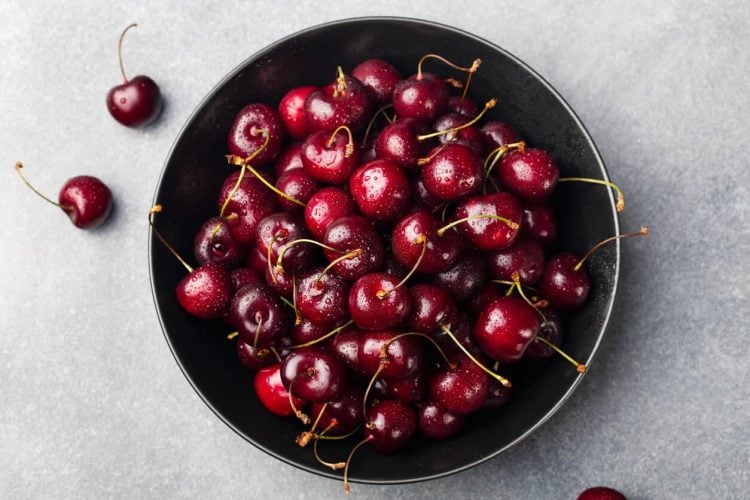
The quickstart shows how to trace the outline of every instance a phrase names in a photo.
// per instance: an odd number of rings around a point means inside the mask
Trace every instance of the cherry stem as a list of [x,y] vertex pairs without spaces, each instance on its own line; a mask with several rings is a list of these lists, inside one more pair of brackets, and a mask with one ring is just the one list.
[[[225,155],[229,163],[242,166],[249,171],[268,188],[279,196],[288,200],[302,207],[306,207],[307,204],[285,193],[277,188],[272,184],[255,169],[250,165],[246,163],[246,160],[233,155]],[[239,181],[238,179],[237,188],[239,185]],[[257,154],[257,150],[253,155]]]
[[392,103],[384,106],[377,110],[369,122],[364,134],[362,141],[362,146],[366,146],[369,135],[377,117],[382,114],[386,119],[389,123],[393,123],[389,116],[385,113],[386,110],[393,107]]
[[639,231],[635,232],[626,233],[608,238],[600,242],[590,249],[586,255],[579,261],[573,269],[574,271],[578,272],[587,259],[595,252],[600,248],[606,244],[618,240],[638,236],[647,236],[649,232],[648,228],[644,225]]
[[[490,174],[492,170],[501,157],[510,150],[515,149],[522,153],[525,151],[526,145],[524,141],[518,141],[520,142],[511,143],[503,145],[490,152],[486,158],[484,164],[485,176],[485,180],[490,179]],[[493,186],[497,188],[497,187],[493,181]],[[492,159],[490,164],[491,157]]]
[[447,211],[450,205],[450,202],[446,202],[443,207],[441,213],[441,221],[444,222],[446,217]]
[[[324,435],[330,427],[334,427],[331,425],[329,425],[326,430],[323,431],[319,434],[313,434],[313,436],[316,440],[341,440],[346,439],[352,436],[355,432],[359,430],[360,426],[359,425],[354,429],[348,433],[343,435],[338,435],[332,436]],[[331,419],[334,421],[337,419]]]
[[[466,81],[463,85],[463,91],[461,97],[464,98],[466,97],[471,81],[474,72],[470,71],[467,76]],[[481,64],[481,60],[477,59],[476,61]]]
[[291,308],[296,312],[296,308],[293,302],[291,302],[283,296],[279,295],[279,297],[283,303],[284,303]]
[[218,223],[212,230],[211,232],[210,239],[210,243],[213,243],[214,239],[216,235],[220,230],[222,225],[220,224],[222,223]]
[[547,323],[547,318],[542,312],[537,305],[528,298],[523,290],[520,280],[520,274],[515,270],[512,274],[512,279],[516,288],[521,296],[525,302],[533,308],[540,316],[542,320],[542,324]]
[[337,66],[337,73],[336,84],[333,90],[333,97],[337,97],[340,95],[345,94],[346,88],[346,84],[345,75],[341,66]]
[[313,434],[321,418],[327,407],[328,403],[326,402],[321,409],[314,421],[309,431],[304,431],[297,437],[296,442],[300,447],[306,447],[313,435]]
[[[282,361],[282,359],[280,355],[277,351],[273,346],[270,346],[266,349],[269,351],[274,354],[275,357],[280,364]],[[263,351],[265,350],[261,350],[261,352],[259,352],[259,356]]]
[[586,373],[587,369],[585,364],[580,363],[566,353],[554,344],[543,337],[538,335],[535,340],[543,343],[565,359],[575,366],[578,373]]
[[431,154],[427,157],[420,158],[416,161],[418,166],[422,166],[428,163],[436,156],[441,152],[442,152],[445,147],[447,147],[448,143],[444,143],[439,147]]
[[[492,283],[507,285],[514,286],[515,282],[514,281],[506,280],[490,280],[491,284]],[[538,294],[538,290],[530,286],[526,285],[525,286],[526,288]]]
[[442,326],[442,331],[452,339],[452,340],[473,363],[499,382],[505,387],[509,388],[513,386],[508,379],[496,373],[489,369],[472,355],[466,348],[454,335],[446,326]]
[[[258,340],[262,325],[262,320],[263,320],[261,312],[256,314],[256,319],[258,320],[258,324],[256,330],[253,343],[253,349],[256,349]],[[260,315],[260,318],[258,318],[258,315]]]
[[619,186],[609,181],[589,178],[573,177],[567,177],[565,178],[559,178],[557,182],[583,182],[611,187],[616,193],[616,211],[621,212],[625,209],[625,201],[624,194]]
[[138,23],[132,23],[123,30],[120,35],[118,42],[118,57],[121,74],[123,79],[124,83],[128,82],[124,69],[122,55],[122,48],[123,40],[125,35],[130,29],[138,26]]
[[[235,184],[226,199],[222,205],[219,213],[219,217],[227,219],[229,217],[225,217],[224,214],[229,203],[240,186],[245,174],[246,170],[246,166],[243,165],[241,168],[240,173]],[[237,214],[231,214],[236,215]]]
[[332,146],[336,136],[341,130],[346,131],[349,140],[345,148],[344,157],[346,158],[350,157],[353,153],[354,149],[354,141],[352,133],[350,128],[345,125],[341,125],[333,131],[326,145],[329,150]]
[[302,321],[301,315],[296,305],[297,303],[297,294],[296,277],[294,274],[292,277],[292,307],[294,311],[295,315],[295,326],[300,325]]
[[315,438],[313,446],[313,453],[317,461],[323,465],[330,468],[335,471],[345,467],[346,463],[342,462],[333,463],[325,461],[321,459],[318,453],[317,447],[318,443],[321,439],[333,439],[329,437],[324,437],[324,435],[338,423],[336,419],[332,419],[331,423],[318,435],[313,435],[314,439]]
[[388,362],[387,355],[381,351],[380,360],[378,367],[369,382],[365,392],[364,392],[362,404],[363,408],[363,414],[366,419],[367,411],[367,401],[372,388],[376,380],[385,367]]
[[15,163],[15,169],[17,173],[23,182],[36,194],[47,202],[64,210],[72,210],[73,206],[60,204],[56,202],[44,195],[35,188],[25,177],[21,171],[23,167],[22,163],[20,161]]
[[227,335],[227,340],[232,340],[238,336],[240,334],[236,331]]
[[292,350],[311,346],[319,343],[335,335],[344,329],[348,327],[353,324],[353,320],[349,320],[348,322],[340,326],[335,328],[329,332],[316,339],[309,341],[305,343],[291,346],[286,349]]
[[152,220],[152,215],[156,213],[160,213],[162,210],[162,206],[158,204],[152,207],[149,211],[148,216],[148,220],[149,224],[154,232],[158,238],[165,246],[177,259],[186,269],[190,274],[194,270],[176,251],[167,241],[155,227]]
[[316,283],[319,282],[326,273],[337,264],[345,260],[349,260],[355,258],[359,256],[363,253],[363,249],[356,249],[338,257],[329,263],[318,275],[316,279]]
[[417,136],[417,140],[421,141],[442,135],[454,133],[471,126],[482,118],[485,113],[496,105],[497,99],[493,98],[486,102],[484,108],[471,120],[459,126],[448,129],[442,130],[427,134]]
[[309,243],[320,247],[333,252],[341,253],[345,253],[345,252],[311,239],[303,238],[294,240],[284,245],[281,249],[278,256],[276,263],[276,271],[283,275],[284,271],[282,264],[282,261],[285,254],[288,249],[298,244],[303,243]]
[[413,244],[420,244],[422,247],[420,254],[417,260],[412,268],[406,276],[396,285],[392,288],[388,290],[379,290],[376,294],[377,298],[384,299],[388,295],[399,288],[407,282],[410,277],[414,274],[420,265],[423,259],[426,252],[427,242],[425,235],[419,235]]
[[512,230],[516,230],[519,228],[519,224],[507,218],[500,216],[492,214],[480,214],[459,219],[450,223],[443,227],[438,229],[436,232],[438,236],[443,236],[445,232],[449,229],[458,225],[462,223],[480,219],[489,219],[498,220],[506,224]]
[[358,449],[365,444],[374,439],[373,435],[369,435],[369,436],[357,444],[352,450],[349,454],[345,463],[344,472],[344,490],[347,495],[350,493],[350,485],[348,479],[348,472],[349,466],[353,456]]
[[422,65],[424,61],[431,58],[436,59],[442,62],[452,68],[461,71],[467,72],[471,74],[477,71],[481,63],[481,59],[475,59],[470,67],[461,67],[444,58],[441,56],[434,54],[427,54],[422,57],[418,63],[416,80],[422,80]]
[[310,419],[308,415],[301,411],[297,409],[295,405],[293,400],[292,389],[294,382],[296,378],[290,382],[290,385],[288,391],[288,397],[291,409],[292,409],[296,417],[300,420],[306,425],[310,424]]
[[455,368],[455,364],[451,363],[451,362],[443,350],[432,337],[420,332],[409,332],[396,335],[384,344],[381,349],[381,355],[384,353],[387,357],[387,349],[390,344],[399,339],[403,337],[410,336],[418,336],[425,339],[431,343],[440,354],[446,363],[450,368]]
[[462,89],[463,87],[463,83],[453,78],[445,78],[444,81],[445,82],[453,87],[457,89]]

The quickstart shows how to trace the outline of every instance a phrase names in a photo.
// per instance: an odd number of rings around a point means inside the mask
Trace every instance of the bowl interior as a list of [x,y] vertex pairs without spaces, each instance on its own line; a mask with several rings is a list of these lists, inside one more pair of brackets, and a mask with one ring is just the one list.
[[[251,101],[275,105],[287,90],[298,85],[322,85],[334,80],[337,64],[348,70],[367,58],[378,57],[390,61],[407,76],[414,73],[420,56],[433,52],[465,65],[478,57],[484,61],[472,84],[470,95],[478,104],[496,96],[499,102],[488,117],[505,120],[517,126],[529,143],[549,150],[559,162],[562,176],[607,177],[604,167],[586,131],[559,96],[544,81],[514,57],[480,39],[448,27],[415,20],[381,18],[349,20],[316,27],[283,39],[244,62],[215,88],[189,120],[174,145],[157,188],[156,199],[166,210],[156,218],[155,224],[182,255],[192,256],[192,237],[204,220],[217,213],[216,200],[222,182],[232,171],[225,161],[227,134],[235,113]],[[227,326],[219,321],[203,321],[192,318],[179,307],[173,291],[185,271],[152,235],[150,242],[151,279],[157,309],[167,339],[175,357],[191,384],[216,414],[247,440],[286,462],[325,475],[340,477],[316,463],[310,449],[302,449],[293,442],[301,428],[296,421],[271,416],[256,399],[252,386],[253,376],[239,364],[233,342],[226,341]],[[413,441],[408,447],[393,455],[381,455],[363,447],[351,467],[353,481],[378,482],[403,482],[438,476],[469,467],[511,446],[543,422],[560,405],[581,377],[571,366],[558,358],[513,370],[514,396],[503,409],[475,414],[457,437],[441,442]],[[560,247],[581,253],[605,237],[616,234],[618,227],[611,196],[606,189],[568,183],[559,187],[556,196],[559,218]],[[592,285],[589,301],[583,309],[567,319],[565,347],[577,360],[589,360],[602,337],[614,297],[619,259],[619,245],[612,245],[598,253],[589,263]],[[327,458],[344,459],[355,439],[342,442],[326,442],[322,447]],[[426,68],[452,77],[454,72],[436,62],[428,62]]]

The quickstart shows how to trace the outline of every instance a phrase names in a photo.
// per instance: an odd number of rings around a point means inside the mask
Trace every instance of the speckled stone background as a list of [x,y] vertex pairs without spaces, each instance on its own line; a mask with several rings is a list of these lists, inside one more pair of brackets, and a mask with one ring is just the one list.
[[[621,218],[623,229],[649,224],[652,237],[626,243],[619,300],[609,333],[595,366],[566,406],[538,432],[511,451],[472,470],[441,480],[406,486],[354,486],[353,497],[571,499],[586,486],[608,483],[635,499],[746,498],[750,495],[750,307],[750,224],[748,167],[750,7],[744,2],[653,1],[573,2],[409,2],[352,0],[332,3],[270,2],[64,2],[0,1],[0,284],[0,498],[229,498],[327,498],[343,495],[340,483],[304,473],[262,454],[223,425],[191,390],[168,350],[157,321],[148,285],[145,212],[166,154],[184,120],[213,85],[244,58],[277,38],[317,23],[352,16],[387,14],[420,17],[455,25],[501,45],[533,66],[561,92],[589,128],[613,176],[624,188],[630,205]],[[16,159],[25,161],[29,178],[53,196],[67,177],[87,172],[104,178],[115,192],[117,207],[110,223],[96,232],[77,231],[60,212],[44,205],[20,184],[11,167]],[[147,73],[160,83],[168,103],[161,119],[147,130],[127,130],[110,119],[103,102],[107,89],[118,81],[115,45],[118,32],[132,20],[142,23],[126,42],[126,64],[130,74]]]

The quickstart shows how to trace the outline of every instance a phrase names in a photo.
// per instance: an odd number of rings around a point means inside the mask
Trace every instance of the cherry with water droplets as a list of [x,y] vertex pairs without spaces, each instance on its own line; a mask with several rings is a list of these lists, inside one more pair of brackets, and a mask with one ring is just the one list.
[[425,437],[429,439],[438,440],[446,439],[455,435],[463,428],[465,421],[464,417],[447,411],[431,401],[419,407],[418,418],[418,424],[420,433]]
[[353,77],[345,75],[339,66],[337,79],[333,82],[310,93],[304,103],[304,114],[307,127],[310,133],[321,131],[330,132],[343,125],[348,126],[354,132],[360,132],[367,124],[372,112],[372,106],[367,88],[360,81]]
[[283,192],[286,196],[277,195],[277,199],[279,204],[282,209],[288,212],[302,212],[306,207],[292,201],[289,198],[295,199],[305,205],[309,200],[320,188],[320,184],[310,177],[304,169],[295,169],[284,173],[277,179],[275,186],[279,191]]
[[522,141],[522,137],[516,128],[506,122],[496,121],[489,121],[480,128],[480,132],[484,138],[486,149],[491,151],[506,145]]
[[479,109],[475,102],[469,98],[464,96],[450,96],[448,103],[448,109],[452,112],[460,114],[466,117],[472,118],[479,113]]
[[[393,340],[397,333],[387,331],[364,331],[361,335],[357,357],[357,363],[362,372],[373,377],[381,367],[379,376],[387,380],[404,380],[414,375],[422,366],[423,355],[421,341],[414,336],[405,336]],[[382,348],[387,345],[384,352]]]
[[576,268],[580,260],[578,256],[569,252],[552,255],[548,260],[538,284],[539,291],[552,307],[560,311],[569,312],[579,308],[586,302],[590,288],[590,280],[588,272],[585,267]]
[[379,159],[365,164],[356,169],[349,180],[349,188],[353,198],[359,209],[365,216],[378,221],[391,221],[402,215],[408,207],[411,192],[409,180],[399,166],[391,160]]
[[541,327],[540,319],[537,311],[523,300],[515,297],[501,297],[492,301],[478,316],[474,326],[474,336],[479,346],[490,358],[502,362],[514,362],[521,359],[530,343],[534,341]]
[[464,301],[469,299],[476,294],[485,282],[487,278],[487,264],[482,254],[473,250],[464,250],[459,256],[452,266],[446,270],[436,274],[433,278],[433,284],[451,293],[457,301]]
[[334,221],[342,217],[349,215],[353,215],[357,213],[356,205],[350,195],[342,189],[335,187],[325,187],[314,194],[309,200],[305,209],[305,222],[306,226],[310,232],[316,239],[321,240],[324,238],[328,226]]
[[456,225],[456,229],[472,244],[481,250],[489,251],[505,248],[511,245],[519,234],[522,215],[522,208],[517,199],[509,193],[502,192],[475,196],[467,199],[458,204],[455,215],[458,220],[466,220]]
[[403,287],[398,287],[400,281],[397,277],[384,273],[372,273],[360,277],[352,286],[349,293],[348,304],[349,315],[358,327],[368,330],[377,330],[391,328],[400,324],[409,314],[411,303],[408,291]]
[[349,285],[343,278],[332,272],[323,273],[323,268],[315,268],[297,277],[297,308],[302,317],[307,319],[319,326],[326,328],[332,328],[348,320],[348,309],[347,305],[349,290]]
[[[473,126],[468,126],[459,130],[438,136],[438,141],[442,144],[452,143],[464,145],[471,149],[479,155],[484,154],[485,142],[483,137],[479,130]],[[440,116],[433,124],[434,131],[443,131],[459,127],[469,122],[475,115],[469,116],[453,112]]]
[[526,357],[533,359],[539,359],[550,358],[556,354],[555,350],[539,339],[542,338],[556,346],[561,347],[563,339],[562,320],[560,314],[553,309],[546,307],[539,310],[545,316],[546,321],[542,323],[537,339],[529,345],[526,351]]
[[274,163],[274,173],[277,180],[285,173],[292,170],[303,168],[301,153],[302,142],[291,142],[282,150]]
[[481,159],[472,149],[463,145],[450,143],[438,146],[428,154],[429,161],[424,166],[421,171],[421,176],[427,190],[438,199],[446,201],[453,201],[478,192],[482,185],[484,172]]
[[[295,415],[295,408],[299,409],[303,407],[305,403],[302,399],[295,397],[291,397],[282,382],[281,375],[281,363],[274,363],[276,364],[259,369],[254,380],[254,388],[259,400],[268,411],[276,415],[284,417]],[[292,408],[292,401],[294,405]]]
[[345,369],[333,355],[322,349],[314,347],[304,347],[292,351],[284,360],[281,367],[281,377],[285,387],[297,397],[305,401],[315,403],[323,403],[337,399],[341,394],[344,388],[345,378]]
[[555,189],[559,176],[559,169],[555,161],[550,154],[540,148],[520,148],[505,154],[501,159],[498,168],[499,177],[504,188],[514,194],[524,202],[538,202],[549,198]]
[[201,264],[209,262],[214,262],[223,265],[228,268],[232,268],[241,264],[247,258],[248,248],[233,238],[230,233],[226,221],[219,217],[212,217],[205,222],[199,229],[194,239],[193,249],[196,260]]
[[455,231],[449,231],[439,237],[437,233],[439,227],[438,222],[430,213],[423,211],[415,211],[402,218],[395,226],[392,233],[392,248],[393,254],[400,264],[408,268],[416,268],[417,272],[424,273],[437,273],[447,270],[456,260],[461,250],[461,239]]
[[585,489],[577,498],[577,500],[626,500],[626,497],[621,493],[613,488],[601,486]]
[[470,360],[467,356],[462,355],[455,358],[455,367],[445,367],[433,374],[429,382],[429,399],[446,411],[459,415],[467,415],[481,408],[488,396],[489,390],[490,377]]
[[545,202],[526,204],[523,207],[523,217],[522,232],[538,240],[543,246],[548,247],[554,244],[557,234],[557,223],[555,213],[551,203]]
[[278,114],[285,127],[288,134],[293,140],[303,140],[309,133],[304,112],[304,104],[307,97],[318,88],[311,86],[300,86],[292,89],[283,96],[279,103],[278,110]]
[[410,288],[409,293],[412,305],[408,320],[408,324],[411,329],[418,332],[429,334],[439,332],[445,327],[450,328],[457,320],[458,311],[455,302],[449,293],[438,286],[426,284],[419,284]]
[[490,277],[497,280],[511,281],[514,272],[519,274],[521,284],[533,286],[539,281],[545,266],[545,255],[544,250],[538,241],[523,234],[509,247],[491,252],[487,256],[487,265]]
[[398,400],[385,400],[374,405],[368,409],[364,434],[376,451],[383,453],[393,452],[402,447],[411,439],[417,427],[417,417],[413,408],[408,404]]
[[429,73],[422,73],[410,77],[396,84],[393,94],[393,102],[394,110],[399,118],[417,118],[424,121],[431,122],[446,110],[450,96],[446,83],[436,75]]
[[349,128],[339,127],[332,133],[325,131],[316,132],[307,137],[301,146],[301,156],[303,167],[308,175],[313,179],[320,182],[330,184],[343,184],[348,180],[359,162],[359,154],[360,148],[356,147],[353,137]]
[[324,252],[329,262],[339,261],[331,268],[346,280],[352,281],[377,270],[382,266],[385,252],[381,236],[364,217],[353,215],[338,218],[329,225],[323,237],[323,243],[338,251],[335,252],[324,248]]
[[[266,217],[259,222],[256,229],[256,243],[258,250],[268,258],[270,255],[270,263],[272,267],[281,264],[284,272],[293,273],[307,269],[314,258],[313,247],[310,243],[297,241],[307,237],[307,233],[301,219],[287,212],[279,212]],[[283,256],[279,262],[279,258],[283,251]]]
[[278,210],[278,205],[274,193],[266,188],[258,179],[249,174],[245,174],[239,184],[237,184],[241,171],[232,173],[223,183],[217,205],[221,216],[226,219],[230,233],[235,240],[244,245],[251,245],[255,243],[257,225],[264,218],[272,214]]
[[232,287],[235,292],[246,285],[253,283],[263,283],[263,279],[258,272],[251,268],[245,267],[233,269],[230,275],[232,283]]
[[252,371],[256,371],[262,368],[270,365],[277,361],[276,359],[269,349],[253,347],[251,343],[247,342],[240,338],[237,342],[237,351],[239,359],[243,366]]
[[379,59],[369,59],[359,64],[352,70],[351,74],[365,86],[369,93],[372,102],[378,106],[382,106],[390,102],[392,98],[394,90],[398,82],[402,80],[402,76],[394,66],[386,61]]
[[245,158],[257,153],[254,157],[252,163],[256,166],[261,166],[269,163],[277,157],[280,151],[285,135],[284,127],[278,114],[272,107],[261,103],[254,103],[246,106],[237,113],[231,126],[228,137],[228,147],[231,154],[241,158]]
[[402,118],[385,126],[374,142],[375,151],[378,158],[392,160],[408,171],[416,171],[418,160],[427,154],[431,141],[420,141],[417,137],[430,131],[423,121],[413,118]]
[[314,421],[321,417],[317,428],[324,429],[329,428],[328,435],[343,435],[352,431],[363,422],[364,417],[363,410],[363,403],[364,391],[359,387],[353,384],[346,386],[337,399],[324,403],[315,403],[311,405],[310,412],[311,419]]
[[232,299],[229,311],[230,320],[237,330],[241,339],[255,347],[263,347],[271,345],[287,331],[288,325],[288,316],[282,305],[273,291],[263,283],[251,283],[238,290]]

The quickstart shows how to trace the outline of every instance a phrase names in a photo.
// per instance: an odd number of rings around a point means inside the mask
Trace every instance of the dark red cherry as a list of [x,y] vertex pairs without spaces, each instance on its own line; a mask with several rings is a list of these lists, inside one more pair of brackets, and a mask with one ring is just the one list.
[[538,241],[530,237],[522,235],[509,247],[491,252],[487,256],[489,274],[493,279],[511,281],[513,273],[518,273],[522,284],[532,286],[539,280],[544,269],[545,261],[545,252]]
[[271,162],[278,156],[285,136],[284,128],[278,113],[270,106],[260,103],[253,103],[242,108],[235,117],[229,132],[228,141],[228,146],[230,153],[238,157],[245,158],[263,148],[251,161],[252,166],[260,166]]
[[449,230],[441,236],[437,236],[438,222],[430,213],[422,211],[415,211],[401,219],[393,229],[392,238],[392,251],[399,263],[408,268],[414,268],[422,253],[423,245],[426,245],[423,258],[416,270],[422,273],[437,273],[447,270],[456,260],[461,250],[461,240],[457,233]]
[[[478,357],[484,355],[475,340],[472,332],[473,324],[466,313],[461,312],[456,320],[451,325],[449,329],[451,333],[461,345],[473,355]],[[463,356],[464,354],[461,348],[456,344],[454,340],[443,331],[438,331],[431,334],[431,337],[439,343],[448,356]]]
[[303,167],[301,156],[301,150],[302,142],[293,142],[289,144],[282,150],[274,164],[274,171],[276,178],[280,178],[285,173],[292,170],[304,168]]
[[385,394],[382,398],[394,398],[409,403],[415,404],[424,400],[427,395],[427,381],[428,375],[426,370],[422,369],[412,376],[406,379],[394,381],[395,380],[377,379],[376,384],[380,384],[380,391]]
[[467,250],[461,253],[453,265],[448,269],[433,276],[433,284],[451,293],[457,301],[463,301],[467,300],[477,293],[487,278],[487,265],[483,256],[478,252],[471,250]]
[[345,378],[345,369],[333,355],[322,349],[314,347],[305,347],[294,350],[284,359],[281,369],[281,377],[285,387],[294,395],[306,401],[314,403],[322,403],[335,400],[340,396],[344,388]]
[[489,390],[490,377],[470,360],[465,355],[456,357],[456,366],[452,368],[446,367],[435,373],[429,381],[429,398],[442,409],[457,415],[467,415],[481,408],[488,396]]
[[233,292],[231,278],[227,270],[219,264],[213,263],[207,263],[201,265],[193,270],[179,282],[176,288],[176,298],[181,307],[194,316],[205,319],[216,318],[222,315],[227,308]]
[[582,492],[577,498],[577,500],[626,500],[626,498],[623,494],[616,490],[608,487],[600,486],[596,486],[588,489]]
[[264,275],[268,267],[267,257],[258,250],[256,246],[252,246],[249,250],[248,257],[246,261],[246,266]]
[[470,312],[477,315],[492,301],[500,296],[498,285],[493,283],[487,283],[480,288],[469,300],[467,304]]
[[590,278],[584,265],[577,270],[575,269],[580,259],[573,253],[562,253],[553,256],[548,259],[541,278],[538,284],[538,288],[543,298],[549,301],[550,306],[562,312],[568,312],[577,309],[583,305],[587,299],[590,287]]
[[430,212],[434,212],[445,203],[435,197],[427,190],[421,177],[418,176],[411,179],[412,195],[411,194],[412,203],[412,208],[419,210]]
[[[252,245],[255,241],[257,225],[260,221],[278,210],[276,195],[265,186],[257,179],[248,173],[245,174],[237,189],[235,189],[240,172],[233,172],[223,183],[217,205],[221,215],[226,219],[230,233],[235,240],[244,245]],[[224,206],[231,193],[231,199]],[[221,213],[223,207],[224,213]]]
[[391,328],[401,323],[409,313],[411,302],[408,291],[403,287],[396,288],[400,280],[394,276],[383,273],[374,273],[362,276],[351,287],[348,300],[348,308],[350,316],[358,327],[368,330],[377,330]]
[[480,128],[480,132],[484,137],[487,150],[491,151],[508,144],[519,142],[522,140],[520,133],[511,125],[507,123],[498,121],[489,121]]
[[360,148],[356,147],[351,136],[343,131],[339,131],[333,135],[327,131],[321,131],[312,134],[304,141],[301,151],[301,156],[304,169],[310,177],[320,182],[331,184],[343,184],[348,180],[359,161],[359,154]]
[[510,399],[512,393],[512,389],[503,385],[498,381],[494,379],[491,379],[489,393],[488,397],[483,406],[487,408],[497,408],[506,404]]
[[268,258],[270,254],[271,267],[277,267],[279,255],[283,250],[283,256],[281,263],[285,273],[295,273],[306,269],[311,263],[314,256],[312,244],[304,242],[287,245],[308,236],[301,219],[287,212],[279,212],[266,217],[259,222],[256,231],[256,244],[259,251]]
[[478,192],[483,182],[483,168],[481,159],[472,149],[460,144],[448,144],[437,147],[427,155],[430,159],[422,169],[421,174],[425,187],[432,195],[441,200],[452,201]]
[[541,203],[526,204],[523,208],[523,217],[522,232],[523,232],[538,240],[543,246],[548,247],[552,245],[556,239],[557,229],[557,224],[554,210],[548,202],[539,202]]
[[364,391],[356,385],[352,384],[345,387],[337,399],[326,403],[314,403],[311,407],[310,416],[312,421],[316,421],[320,415],[320,419],[317,428],[320,430],[327,429],[335,420],[335,424],[328,431],[325,435],[343,435],[350,432],[363,423],[363,403]]
[[102,181],[95,177],[84,175],[68,179],[61,189],[58,198],[59,205],[76,227],[83,229],[93,228],[101,224],[109,216],[112,206],[112,194],[110,190]]
[[129,127],[140,127],[153,121],[160,113],[162,106],[162,96],[158,86],[149,76],[139,75],[129,80],[125,74],[122,59],[122,43],[125,33],[131,28],[138,25],[132,24],[121,33],[118,45],[118,56],[123,83],[110,89],[107,95],[107,107],[112,117],[122,124]]
[[[379,376],[389,380],[403,380],[412,376],[421,368],[423,355],[421,341],[414,336],[407,336],[391,341],[397,334],[391,331],[366,331],[361,334],[357,359],[358,367],[369,376],[374,376],[381,364],[383,368]],[[382,357],[383,347],[388,343],[385,350],[386,356]]]
[[[457,131],[451,132],[438,136],[439,142],[443,144],[450,143],[460,144],[468,147],[479,155],[483,155],[485,147],[484,139],[478,129],[473,126],[468,126]],[[434,131],[442,131],[458,127],[465,124],[472,119],[475,115],[469,117],[455,112],[451,112],[441,116],[433,124]]]
[[318,326],[306,319],[301,318],[299,323],[294,325],[291,331],[291,335],[295,345],[306,344],[320,338],[328,332],[325,328]]
[[[472,244],[481,250],[495,250],[506,248],[512,244],[519,234],[522,215],[522,208],[517,199],[509,193],[502,192],[475,196],[467,199],[458,204],[455,214],[456,219],[471,219],[457,224],[456,229]],[[505,221],[481,216],[499,216],[509,220],[513,227]]]
[[390,453],[404,446],[412,438],[417,426],[417,417],[413,408],[406,403],[396,400],[387,400],[374,404],[367,412],[367,424],[364,431],[365,439],[368,439],[375,450],[382,453]]
[[330,133],[340,126],[344,125],[350,127],[354,133],[364,129],[372,113],[372,107],[368,91],[360,81],[355,78],[343,75],[339,68],[339,76],[337,80],[325,86],[310,93],[307,97],[304,104],[304,114],[309,133],[321,131]]
[[[307,203],[312,196],[319,190],[321,186],[307,174],[304,169],[296,169],[285,173],[280,176],[275,183],[275,187],[290,197],[295,199],[303,203]],[[291,212],[301,212],[306,208],[282,196],[277,195],[278,202],[282,209]]]
[[500,161],[498,171],[503,187],[526,202],[535,202],[544,200],[550,197],[556,186],[559,176],[559,168],[551,155],[542,149],[534,148],[527,148],[523,150],[515,150],[504,155]]
[[235,292],[246,285],[253,283],[263,283],[263,279],[258,272],[253,269],[246,267],[238,268],[231,271],[231,275],[232,287]]
[[471,118],[475,117],[479,113],[479,109],[474,101],[467,97],[455,96],[450,96],[448,103],[448,109],[451,111],[462,115]]
[[371,59],[362,62],[353,69],[351,73],[353,77],[360,81],[369,92],[372,102],[378,106],[383,106],[391,101],[396,84],[403,78],[396,68],[388,62],[378,59]]
[[226,221],[220,217],[212,217],[203,224],[196,234],[194,241],[193,249],[196,260],[201,264],[209,262],[213,262],[221,264],[228,268],[232,268],[241,264],[247,258],[248,248],[237,241],[230,234]]
[[399,166],[391,160],[375,160],[361,166],[354,171],[349,181],[349,188],[353,198],[359,209],[365,216],[378,221],[391,221],[402,215],[408,206],[410,197],[410,187],[408,179]]
[[296,277],[295,273],[280,270],[273,262],[271,266],[266,265],[263,272],[265,283],[275,292],[279,295],[291,300],[293,299],[294,291],[294,286]]
[[319,326],[330,329],[348,320],[348,310],[347,306],[349,287],[345,280],[332,271],[322,274],[323,268],[315,268],[297,277],[297,308],[302,316]]
[[419,407],[419,429],[421,434],[430,439],[440,440],[449,438],[458,433],[463,427],[465,420],[462,416],[455,414],[445,410],[433,402],[429,402]]
[[285,127],[288,134],[292,139],[301,140],[305,138],[309,133],[306,122],[304,112],[304,103],[309,94],[317,89],[313,86],[302,86],[294,88],[285,94],[279,102],[278,111],[279,116]]
[[287,331],[288,323],[287,314],[275,293],[264,284],[254,283],[245,286],[236,292],[230,306],[229,315],[231,321],[237,329],[241,339],[257,347],[262,347],[270,345]]
[[346,366],[356,374],[364,376],[366,373],[362,369],[359,362],[359,351],[362,338],[362,332],[356,328],[352,327],[343,330],[336,334],[330,344],[330,349],[338,359],[342,361]]
[[[381,268],[385,252],[381,236],[365,218],[360,216],[351,215],[338,218],[329,225],[323,238],[323,243],[339,251],[336,252],[327,249],[323,250],[330,263],[337,259],[340,261],[331,268],[345,279],[352,281],[357,279],[366,274],[371,273]],[[348,254],[349,257],[341,259]]]
[[320,190],[311,197],[305,209],[305,224],[312,235],[318,240],[322,240],[328,227],[333,221],[348,215],[352,215],[357,213],[356,205],[350,195],[340,188],[332,187],[325,187]]
[[267,367],[261,368],[255,376],[254,387],[256,394],[263,405],[267,409],[272,413],[279,416],[290,416],[296,413],[291,405],[290,400],[294,402],[294,407],[298,409],[303,407],[305,403],[302,399],[295,397],[290,398],[289,394],[282,382],[280,372],[281,366],[280,362]]
[[450,329],[457,319],[458,310],[452,297],[446,290],[434,285],[420,284],[412,287],[409,291],[412,306],[408,319],[409,327],[415,331],[428,334],[441,331],[444,326]]
[[557,347],[561,347],[563,339],[561,315],[549,307],[541,309],[547,321],[542,324],[537,339],[529,345],[526,351],[526,357],[533,359],[538,359],[549,358],[557,354],[556,352],[546,344],[539,340],[540,336]]
[[403,118],[385,126],[374,142],[377,158],[392,160],[408,171],[417,171],[417,161],[426,155],[430,141],[419,141],[417,137],[421,134],[428,133],[429,129],[422,121],[412,118]]
[[274,363],[276,359],[269,349],[265,348],[254,348],[251,343],[249,343],[241,339],[237,340],[237,352],[241,363],[247,368],[252,371],[256,371],[263,367],[268,366]]
[[394,110],[399,118],[417,118],[429,122],[433,121],[447,109],[449,98],[449,92],[446,83],[436,75],[424,72],[401,81],[395,86],[393,94],[393,102]]
[[521,299],[513,297],[500,297],[491,302],[479,315],[474,326],[474,337],[481,348],[490,358],[503,362],[514,362],[520,360],[529,345],[535,339],[541,327],[539,315],[531,306]]

